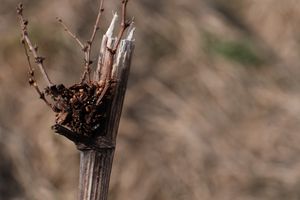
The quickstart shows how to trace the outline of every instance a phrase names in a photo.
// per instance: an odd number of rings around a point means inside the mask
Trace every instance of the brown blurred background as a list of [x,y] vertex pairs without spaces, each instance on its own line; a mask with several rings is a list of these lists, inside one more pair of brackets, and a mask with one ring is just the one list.
[[[136,18],[136,48],[119,133],[110,189],[110,200],[263,200],[300,200],[300,122],[300,67],[300,4],[295,0],[166,0],[162,1],[142,0],[130,0],[129,14]],[[38,98],[35,92],[27,83],[27,64],[20,42],[20,29],[15,15],[16,0],[1,0],[0,13],[0,164],[0,200],[76,200],[79,156],[72,143],[54,134],[50,127],[54,122],[54,115]],[[64,32],[54,18],[59,15],[82,38],[88,38],[95,19],[98,5],[97,0],[24,0],[25,13],[29,21],[31,38],[39,45],[41,54],[47,57],[46,64],[48,72],[55,82],[69,85],[78,81],[82,70],[83,56],[77,45]],[[105,1],[106,12],[102,22],[102,32],[106,29],[113,12],[119,9],[120,1]]]

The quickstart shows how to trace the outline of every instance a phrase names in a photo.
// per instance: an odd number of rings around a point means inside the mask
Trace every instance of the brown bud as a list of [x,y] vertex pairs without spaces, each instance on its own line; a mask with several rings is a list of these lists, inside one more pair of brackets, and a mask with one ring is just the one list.
[[32,70],[30,70],[29,73],[30,76],[34,76],[34,71]]
[[40,56],[36,58],[35,61],[37,64],[41,63],[42,64],[45,59],[46,58]]
[[86,44],[82,50],[82,51],[86,52],[88,48],[88,46]]
[[29,84],[32,85],[36,82],[31,78],[29,78]]
[[62,23],[62,19],[61,19],[57,17],[56,20],[57,18],[58,22]]

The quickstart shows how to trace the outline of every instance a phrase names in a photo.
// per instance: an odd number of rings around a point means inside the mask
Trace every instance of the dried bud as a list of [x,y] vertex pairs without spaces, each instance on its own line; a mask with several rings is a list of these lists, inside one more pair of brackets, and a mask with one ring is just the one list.
[[40,57],[36,57],[35,61],[37,64],[42,63],[43,63],[43,62],[45,59],[45,57],[44,57],[38,56]]
[[23,22],[24,26],[27,26],[29,22],[27,21],[29,20],[24,20]]
[[61,19],[57,17],[55,18],[59,21],[58,22],[62,23],[62,19]]
[[22,15],[23,8],[23,4],[21,2],[17,7],[17,14]]
[[44,93],[40,93],[40,99],[45,99],[45,97]]
[[29,73],[29,75],[33,77],[34,75],[34,70],[30,70]]
[[88,50],[88,45],[85,45],[83,49],[81,50],[85,52]]
[[29,84],[32,85],[36,82],[31,78],[29,78]]

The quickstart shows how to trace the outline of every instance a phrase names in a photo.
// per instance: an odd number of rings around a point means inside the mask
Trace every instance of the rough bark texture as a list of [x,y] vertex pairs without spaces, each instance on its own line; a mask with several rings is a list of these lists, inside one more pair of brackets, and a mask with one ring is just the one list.
[[79,192],[79,200],[106,200],[108,196],[109,184],[110,177],[113,159],[116,140],[118,129],[127,83],[129,73],[130,69],[131,58],[134,47],[133,41],[129,40],[123,40],[122,42],[113,67],[114,75],[117,81],[116,86],[115,92],[113,96],[111,108],[107,114],[108,116],[108,124],[107,122],[104,135],[109,143],[113,144],[113,146],[106,148],[100,147],[95,149],[89,150],[81,150],[80,157],[80,169]]
[[79,195],[79,200],[106,200],[108,195],[109,183],[112,164],[114,152],[114,149],[106,149],[100,152],[92,150],[81,151],[80,156],[80,172]]

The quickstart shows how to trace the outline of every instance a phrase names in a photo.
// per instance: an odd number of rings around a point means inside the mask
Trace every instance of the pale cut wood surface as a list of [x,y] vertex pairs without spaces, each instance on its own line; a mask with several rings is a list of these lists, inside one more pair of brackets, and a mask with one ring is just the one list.
[[[132,37],[134,29],[129,33],[127,40],[122,40],[114,62],[112,76],[115,81],[116,79],[116,88],[110,111],[110,113],[108,113],[109,119],[106,130],[105,136],[114,146],[110,148],[106,148],[95,150],[86,150],[80,152],[80,169],[79,192],[79,200],[107,200],[109,188],[109,183],[113,160],[114,154],[114,149],[116,142],[117,135],[120,118],[129,74],[132,55],[134,48],[134,43]],[[110,53],[107,50],[106,53]]]

